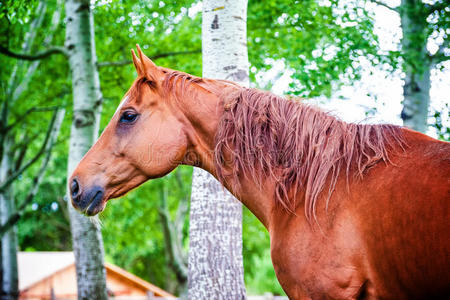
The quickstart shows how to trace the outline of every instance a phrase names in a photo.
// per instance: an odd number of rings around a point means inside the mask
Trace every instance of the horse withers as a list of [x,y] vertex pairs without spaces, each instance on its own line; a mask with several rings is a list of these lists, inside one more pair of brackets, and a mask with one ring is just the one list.
[[254,89],[245,88],[228,81],[207,79],[157,66],[141,52],[138,46],[139,58],[133,53],[133,59],[138,75],[96,144],[84,156],[68,182],[73,206],[86,215],[94,215],[104,210],[107,200],[119,197],[148,180],[164,176],[181,164],[198,166],[211,173],[245,205],[250,209],[269,231],[273,264],[280,283],[290,299],[419,299],[448,298],[450,294],[450,232],[449,228],[450,174],[450,144],[407,129],[391,125],[366,125],[345,123],[313,106]]

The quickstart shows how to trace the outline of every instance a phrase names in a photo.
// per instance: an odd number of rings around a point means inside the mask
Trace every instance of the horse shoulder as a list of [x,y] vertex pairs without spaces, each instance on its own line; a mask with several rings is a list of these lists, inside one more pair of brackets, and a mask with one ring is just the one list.
[[296,215],[281,212],[271,232],[271,254],[276,274],[281,284],[291,299],[323,298],[324,294],[331,299],[357,299],[361,294],[366,292],[366,280],[364,263],[361,254],[361,239],[360,234],[353,223],[353,217],[349,214],[349,210],[342,209],[336,206],[331,207],[327,215],[325,207],[325,201],[321,201],[318,210],[318,223],[309,224],[299,211]]

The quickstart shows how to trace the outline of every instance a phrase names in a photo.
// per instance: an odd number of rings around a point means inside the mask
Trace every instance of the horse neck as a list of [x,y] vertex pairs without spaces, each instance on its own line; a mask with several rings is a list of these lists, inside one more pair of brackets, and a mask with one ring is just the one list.
[[213,94],[206,92],[195,87],[190,87],[190,90],[184,93],[184,97],[180,97],[176,102],[178,103],[174,113],[179,114],[181,111],[181,120],[185,126],[185,131],[188,141],[188,146],[185,160],[183,164],[196,166],[204,169],[214,174],[214,166],[213,155],[215,143],[215,136],[223,109],[220,104],[220,99]]
[[[186,128],[188,139],[190,144],[187,152],[189,157],[196,156],[195,161],[188,160],[183,163],[196,166],[207,171],[217,178],[217,174],[214,163],[215,136],[224,111],[223,102],[219,96],[222,92],[219,85],[210,89],[196,88],[194,92],[188,97],[184,97],[181,102],[181,109],[186,119],[188,120]],[[273,203],[272,197],[267,197],[274,194],[274,185],[269,182],[260,188],[251,177],[243,174],[239,177],[239,185],[231,179],[221,183],[238,199],[268,228],[269,228]],[[229,89],[230,85],[225,85],[223,89]]]

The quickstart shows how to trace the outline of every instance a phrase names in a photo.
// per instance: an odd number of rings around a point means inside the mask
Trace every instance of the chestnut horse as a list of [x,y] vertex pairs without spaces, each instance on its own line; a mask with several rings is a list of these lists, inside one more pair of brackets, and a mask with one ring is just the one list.
[[148,180],[166,175],[181,164],[198,166],[211,173],[258,217],[270,233],[272,261],[279,281],[290,299],[391,299],[450,298],[450,213],[450,144],[407,129],[390,125],[366,125],[345,123],[315,107],[254,89],[245,88],[228,81],[207,79],[157,66],[138,49],[140,59],[132,52],[138,76],[99,139],[78,165],[69,182],[73,206],[86,215],[94,215],[102,211],[109,199],[119,197]]

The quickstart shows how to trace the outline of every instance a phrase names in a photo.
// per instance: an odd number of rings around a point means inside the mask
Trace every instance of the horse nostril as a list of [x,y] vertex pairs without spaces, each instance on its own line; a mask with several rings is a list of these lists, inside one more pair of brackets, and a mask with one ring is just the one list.
[[76,179],[73,179],[73,180],[71,184],[70,190],[72,198],[73,199],[75,199],[79,194],[80,190],[79,185]]

